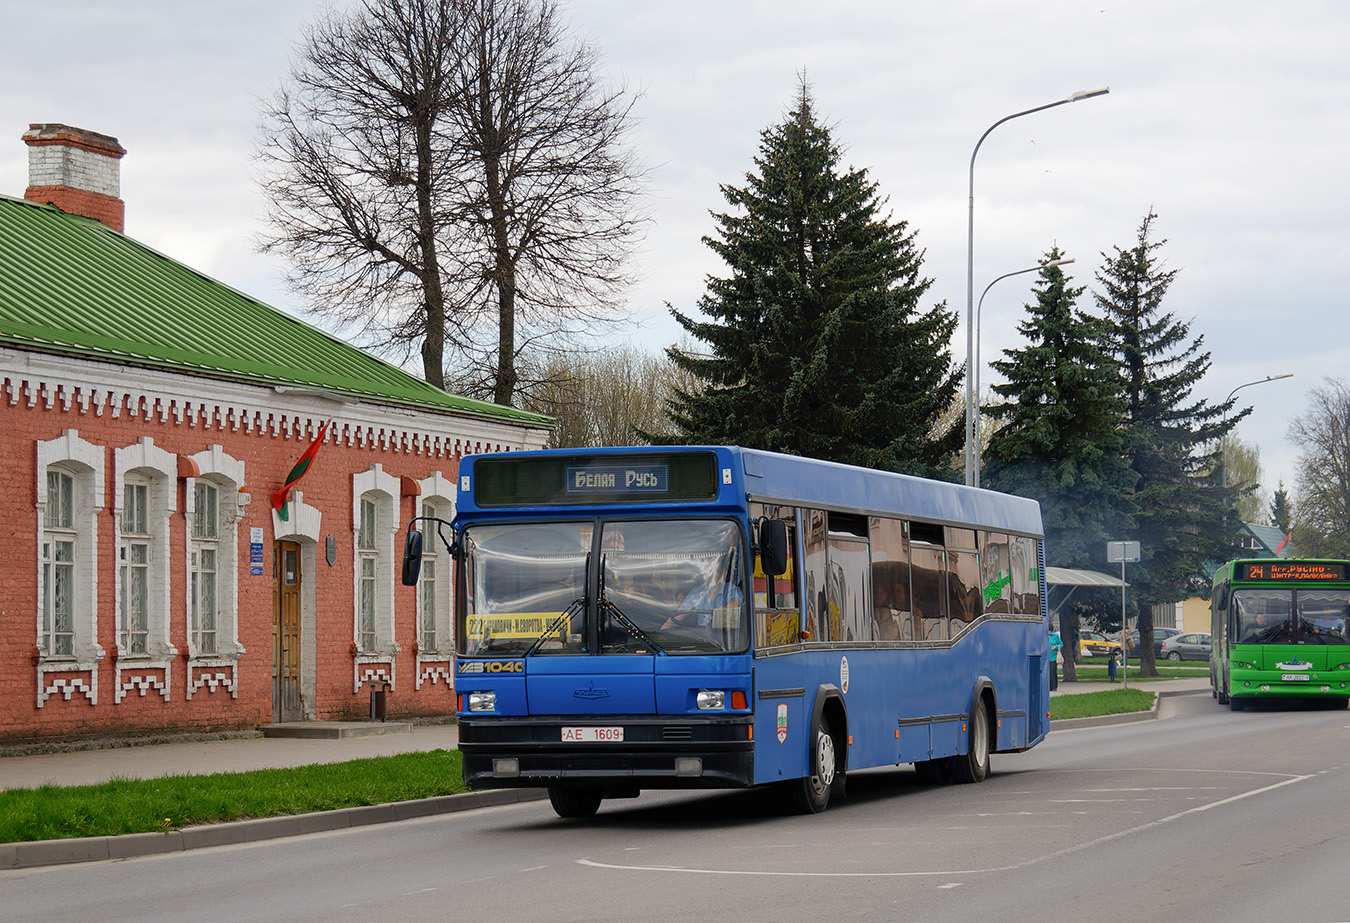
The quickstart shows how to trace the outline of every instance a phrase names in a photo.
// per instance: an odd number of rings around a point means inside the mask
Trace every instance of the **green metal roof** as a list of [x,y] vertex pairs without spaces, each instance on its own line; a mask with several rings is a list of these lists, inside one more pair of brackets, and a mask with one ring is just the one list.
[[397,404],[539,427],[550,425],[548,417],[448,393],[337,338],[208,277],[96,221],[62,212],[54,207],[0,195],[0,344],[26,350],[61,354],[255,384],[322,391],[366,402]]

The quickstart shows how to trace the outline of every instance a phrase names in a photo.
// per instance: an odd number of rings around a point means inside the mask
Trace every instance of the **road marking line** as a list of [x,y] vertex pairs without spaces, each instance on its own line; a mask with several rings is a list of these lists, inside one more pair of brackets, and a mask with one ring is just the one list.
[[[630,866],[599,862],[585,858],[574,860],[578,864],[595,868],[624,871],[655,872],[751,877],[838,878],[899,878],[945,876],[965,876],[1023,869],[1161,826],[1184,817],[1231,804],[1293,784],[1315,778],[1313,774],[1289,777],[1270,785],[1193,808],[1045,855],[1028,859],[1009,865],[979,869],[914,871],[843,872],[820,872],[714,869],[667,866]],[[1274,773],[1253,773],[1264,775],[1277,775]]]

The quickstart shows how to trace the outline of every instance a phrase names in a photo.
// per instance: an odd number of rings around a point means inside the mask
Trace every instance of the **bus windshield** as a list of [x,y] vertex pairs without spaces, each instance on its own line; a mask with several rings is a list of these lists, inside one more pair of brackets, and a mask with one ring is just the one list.
[[1234,592],[1234,608],[1236,615],[1236,643],[1274,644],[1289,643],[1318,644],[1343,644],[1350,640],[1350,627],[1347,623],[1347,615],[1350,611],[1350,591],[1335,589],[1241,589]]
[[742,540],[737,524],[726,520],[616,520],[473,526],[464,530],[465,608],[458,648],[463,655],[591,653],[628,654],[737,652],[747,649],[748,617],[745,605]]

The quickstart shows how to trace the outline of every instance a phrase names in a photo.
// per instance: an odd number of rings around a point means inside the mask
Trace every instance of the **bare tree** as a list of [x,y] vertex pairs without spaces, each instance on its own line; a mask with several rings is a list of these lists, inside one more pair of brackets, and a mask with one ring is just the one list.
[[1322,385],[1309,390],[1309,409],[1291,421],[1287,438],[1301,447],[1296,478],[1297,501],[1294,505],[1294,540],[1302,554],[1335,558],[1350,557],[1350,461],[1350,389],[1343,380],[1327,378]]
[[1226,481],[1237,493],[1236,509],[1241,520],[1248,523],[1263,523],[1270,500],[1262,488],[1263,468],[1261,462],[1259,446],[1249,443],[1234,435],[1230,434],[1221,439],[1221,453]]
[[665,407],[681,374],[664,353],[652,353],[629,345],[615,349],[587,354],[573,354],[555,358],[541,377],[544,382],[531,398],[528,408],[554,416],[556,423],[549,447],[609,446],[665,442],[660,433],[669,425]]
[[447,370],[471,393],[509,405],[537,382],[520,374],[521,363],[544,369],[549,354],[622,322],[620,294],[630,280],[628,257],[645,220],[639,206],[643,174],[626,148],[634,100],[624,89],[602,85],[596,50],[569,36],[553,0],[362,0],[351,13],[326,12],[308,31],[289,79],[264,108],[259,156],[273,229],[262,248],[291,259],[291,281],[316,309],[355,329],[367,345],[406,358],[419,347],[426,380],[443,387]]

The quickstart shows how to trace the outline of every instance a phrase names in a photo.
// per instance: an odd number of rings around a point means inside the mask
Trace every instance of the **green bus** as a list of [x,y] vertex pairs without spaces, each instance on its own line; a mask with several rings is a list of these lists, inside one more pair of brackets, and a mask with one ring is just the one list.
[[1346,707],[1350,702],[1350,562],[1330,560],[1253,559],[1231,561],[1215,572],[1211,602],[1213,642],[1210,663],[1212,695],[1235,711],[1243,710],[1247,703],[1259,699],[1298,699],[1323,700],[1336,707]]

